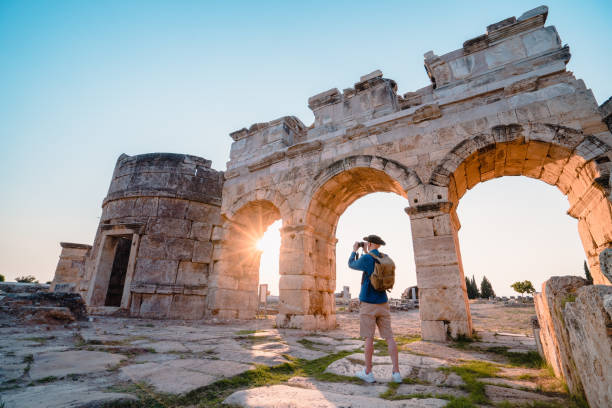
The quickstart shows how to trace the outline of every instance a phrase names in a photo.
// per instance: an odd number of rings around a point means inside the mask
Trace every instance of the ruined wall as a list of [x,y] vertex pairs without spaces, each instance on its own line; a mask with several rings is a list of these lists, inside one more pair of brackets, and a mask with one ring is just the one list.
[[86,279],[85,267],[87,258],[91,255],[91,245],[61,242],[60,245],[62,249],[58,263],[55,271],[54,278],[49,289],[50,291],[65,292],[73,292],[81,294],[84,299],[86,296],[86,291],[82,291],[81,282]]
[[[343,90],[331,89],[309,98],[308,105],[316,118],[310,127],[290,116],[231,132],[233,141],[223,191],[222,213],[225,221],[215,246],[217,293],[236,293],[236,282],[221,277],[235,276],[236,257],[232,249],[231,231],[247,213],[258,214],[253,204],[264,201],[276,209],[273,216],[282,219],[280,259],[280,310],[276,324],[282,327],[329,328],[335,325],[334,309],[329,306],[335,287],[336,233],[338,218],[352,202],[364,195],[379,191],[393,192],[406,198],[406,211],[411,220],[423,338],[433,340],[473,333],[458,237],[461,224],[456,211],[464,194],[477,184],[498,177],[523,175],[555,186],[568,198],[570,216],[577,218],[580,235],[595,283],[611,284],[599,267],[599,254],[612,246],[612,208],[609,198],[612,137],[593,95],[584,82],[565,69],[570,57],[569,47],[563,45],[555,27],[545,25],[548,9],[543,6],[487,26],[485,34],[464,42],[461,48],[439,56],[427,51],[424,63],[432,85],[398,96],[396,83],[378,71],[362,76],[354,86]],[[233,317],[241,312],[220,297],[213,302]],[[255,237],[262,229],[252,228]]]
[[574,301],[567,302],[563,311],[563,318],[568,331],[572,357],[577,362],[576,371],[581,380],[584,390],[584,394],[591,408],[612,407],[612,286],[596,285],[590,285],[577,289]]
[[112,257],[105,256],[105,252],[112,252],[112,237],[123,237],[133,239],[121,307],[128,308],[132,316],[193,319],[202,317],[207,309],[208,278],[212,251],[211,235],[213,227],[220,223],[220,208],[223,174],[210,168],[211,162],[196,156],[162,153],[134,156],[123,155],[118,159],[108,193],[103,203],[101,221],[92,252],[94,262],[88,296],[88,306],[104,306],[104,294],[107,287]]
[[535,295],[536,310],[540,327],[539,337],[545,359],[553,368],[555,375],[566,382],[569,390],[572,394],[586,397],[590,407],[608,407],[612,405],[612,308],[612,286],[600,285],[589,285],[585,279],[573,276],[551,277],[542,286],[542,292]]

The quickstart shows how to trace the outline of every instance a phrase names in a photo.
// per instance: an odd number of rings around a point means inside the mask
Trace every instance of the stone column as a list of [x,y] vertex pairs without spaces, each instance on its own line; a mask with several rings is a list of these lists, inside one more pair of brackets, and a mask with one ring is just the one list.
[[328,272],[316,268],[317,260],[316,248],[320,239],[315,237],[313,227],[306,225],[295,225],[281,228],[281,243],[279,264],[280,278],[279,286],[280,294],[280,308],[277,320],[277,327],[296,328],[307,330],[325,330],[335,327],[335,315],[330,304],[335,286],[335,279],[330,293],[331,280]]
[[419,302],[422,336],[424,340],[445,341],[448,335],[455,337],[459,335],[472,336],[472,324],[457,234],[460,226],[458,220],[450,202],[441,202],[405,208],[410,217],[419,295]]

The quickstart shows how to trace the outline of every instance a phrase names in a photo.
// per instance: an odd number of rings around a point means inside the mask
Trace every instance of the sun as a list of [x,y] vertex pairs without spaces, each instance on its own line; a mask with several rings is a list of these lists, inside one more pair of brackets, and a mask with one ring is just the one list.
[[260,251],[264,251],[265,249],[265,237],[263,237],[258,240],[257,240],[255,245],[256,249]]

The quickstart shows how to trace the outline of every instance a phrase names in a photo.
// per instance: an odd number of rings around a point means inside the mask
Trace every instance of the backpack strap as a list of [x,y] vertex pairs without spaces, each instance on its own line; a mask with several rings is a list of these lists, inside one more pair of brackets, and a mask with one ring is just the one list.
[[384,255],[382,252],[380,257],[375,255],[371,250],[370,252],[367,253],[372,256],[374,259],[380,263],[380,261],[384,256]]

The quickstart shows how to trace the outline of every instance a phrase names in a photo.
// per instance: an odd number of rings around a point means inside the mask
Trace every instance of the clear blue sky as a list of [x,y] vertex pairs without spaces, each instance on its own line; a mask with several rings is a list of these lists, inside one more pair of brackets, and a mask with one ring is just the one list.
[[[536,7],[542,3],[530,1],[503,2],[492,7],[491,2],[329,1],[297,2],[111,1],[0,1],[0,189],[2,196],[0,203],[0,272],[12,280],[16,275],[33,274],[43,281],[51,279],[60,250],[58,241],[91,243],[116,158],[122,153],[133,154],[162,151],[188,153],[212,159],[215,169],[225,170],[233,130],[286,115],[296,115],[308,126],[314,118],[306,106],[308,97],[330,88],[351,86],[363,74],[379,69],[398,83],[400,94],[429,84],[423,68],[423,54],[431,49],[439,55],[459,48],[465,40],[483,34],[487,25]],[[612,2],[548,2],[550,10],[547,24],[556,26],[564,43],[569,43],[573,57],[568,67],[593,90],[599,104],[612,95],[611,69]],[[482,189],[494,189],[484,196],[512,197],[553,212],[539,195],[550,187],[539,182],[533,194],[524,195],[525,185],[517,187],[505,180],[478,185],[462,201],[462,246],[467,273],[481,276],[484,267],[470,259],[469,246],[499,240],[503,232],[478,243],[484,234],[467,235],[468,225],[479,231],[489,224],[478,211],[470,215],[465,204]],[[503,231],[506,215],[516,210],[500,198],[496,203],[496,231]],[[537,217],[520,220],[535,238],[540,235]],[[500,264],[499,254],[480,254],[484,266]],[[552,189],[563,209],[553,213],[565,221],[566,200]],[[344,236],[339,228],[338,257],[344,265]],[[372,196],[378,209],[391,205],[380,196]],[[571,243],[558,243],[558,254],[570,253]],[[541,259],[537,269],[552,273],[553,268]],[[348,210],[343,219],[360,207],[361,200]],[[573,268],[581,269],[582,259],[571,260]],[[519,249],[507,248],[504,253],[516,253]],[[479,209],[480,201],[470,205]]]

